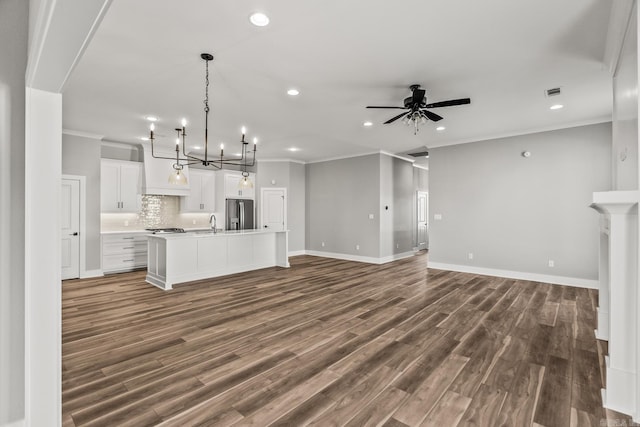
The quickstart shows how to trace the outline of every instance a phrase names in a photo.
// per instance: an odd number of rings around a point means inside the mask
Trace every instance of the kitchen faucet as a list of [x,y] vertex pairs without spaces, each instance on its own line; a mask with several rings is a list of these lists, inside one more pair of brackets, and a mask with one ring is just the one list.
[[211,214],[209,221],[213,230],[214,233],[217,233],[217,225],[216,218],[215,214]]

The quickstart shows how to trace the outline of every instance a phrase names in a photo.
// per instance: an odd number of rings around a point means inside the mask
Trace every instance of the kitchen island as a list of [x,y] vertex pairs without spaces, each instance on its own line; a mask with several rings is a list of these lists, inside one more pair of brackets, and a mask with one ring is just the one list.
[[171,234],[148,234],[148,257],[146,282],[165,290],[170,290],[176,284],[275,266],[289,267],[288,256],[288,231],[275,231],[267,229],[223,231],[215,233],[211,230],[205,230]]

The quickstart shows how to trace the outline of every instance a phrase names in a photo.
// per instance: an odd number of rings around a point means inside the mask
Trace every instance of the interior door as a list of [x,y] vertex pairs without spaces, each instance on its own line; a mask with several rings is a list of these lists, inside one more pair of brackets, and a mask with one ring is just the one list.
[[262,215],[261,222],[263,227],[276,230],[282,230],[286,229],[286,190],[283,188],[269,188],[265,189],[262,189],[261,201],[262,209]]
[[428,249],[428,222],[428,193],[419,191],[417,194],[417,244],[418,250]]
[[79,235],[80,222],[79,218],[80,204],[80,184],[78,180],[68,179],[62,179],[61,204],[61,275],[63,279],[79,278],[80,274],[80,252],[79,248],[80,244]]

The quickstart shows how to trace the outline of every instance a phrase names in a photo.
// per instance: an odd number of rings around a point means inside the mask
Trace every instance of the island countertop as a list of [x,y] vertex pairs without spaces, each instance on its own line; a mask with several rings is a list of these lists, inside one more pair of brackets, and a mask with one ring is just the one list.
[[160,233],[156,234],[150,233],[148,237],[155,237],[169,240],[172,239],[181,239],[196,238],[217,237],[232,236],[243,235],[266,234],[288,232],[288,230],[275,230],[266,228],[264,229],[228,230],[219,230],[216,232],[210,229],[205,229],[187,230],[183,233]]
[[288,230],[252,229],[250,230],[241,230],[219,231],[215,233],[211,230],[199,230],[182,233],[170,233],[148,234],[148,257],[146,281],[164,290],[170,290],[174,284],[221,276],[275,266],[289,267],[288,256]]

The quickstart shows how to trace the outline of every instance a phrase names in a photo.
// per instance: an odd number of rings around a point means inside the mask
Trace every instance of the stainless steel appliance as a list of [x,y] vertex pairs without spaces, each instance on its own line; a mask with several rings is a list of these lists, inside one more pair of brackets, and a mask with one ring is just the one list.
[[255,228],[254,215],[254,200],[238,199],[226,199],[226,219],[225,224],[226,230],[234,230],[253,229]]

